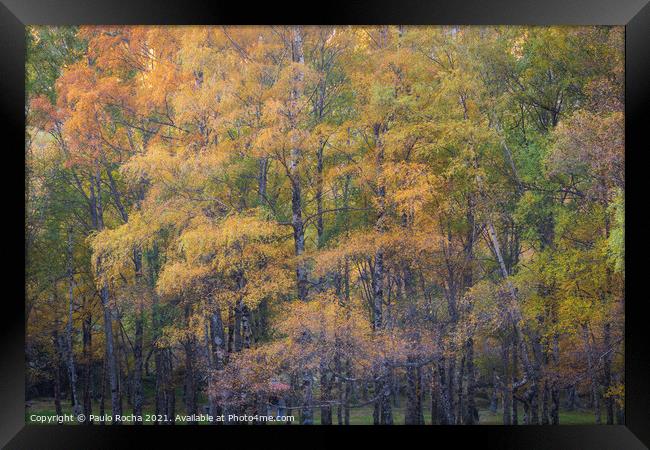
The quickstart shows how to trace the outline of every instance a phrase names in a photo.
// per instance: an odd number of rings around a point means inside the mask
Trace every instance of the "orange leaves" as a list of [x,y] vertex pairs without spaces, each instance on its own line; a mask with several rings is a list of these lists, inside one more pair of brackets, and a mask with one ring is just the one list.
[[61,112],[57,110],[56,106],[52,104],[46,96],[39,96],[32,99],[29,106],[29,114],[28,121],[30,125],[48,132],[52,130],[57,122],[60,122],[63,118]]
[[129,148],[125,129],[115,126],[117,111],[128,112],[131,108],[133,93],[130,86],[115,76],[102,76],[83,60],[67,68],[57,83],[59,95],[57,105],[61,115],[66,116],[63,128],[63,137],[67,143],[69,152],[69,164],[94,165],[100,158],[117,149]]
[[97,66],[100,70],[105,71],[117,76],[126,77],[131,70],[141,70],[145,67],[148,56],[147,35],[147,27],[122,27],[87,26],[80,29],[80,37],[87,39],[88,43],[88,55],[93,65]]

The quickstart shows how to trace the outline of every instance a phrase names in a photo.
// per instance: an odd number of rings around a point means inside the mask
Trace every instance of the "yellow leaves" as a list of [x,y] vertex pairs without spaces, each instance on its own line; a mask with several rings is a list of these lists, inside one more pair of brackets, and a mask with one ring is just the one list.
[[515,58],[519,59],[523,56],[524,52],[524,47],[528,38],[528,30],[523,30],[519,36],[514,40],[512,44],[511,53]]
[[219,303],[232,305],[240,299],[252,309],[262,300],[276,298],[291,290],[294,282],[287,264],[290,249],[286,242],[286,233],[276,224],[257,218],[255,210],[243,214],[231,215],[217,221],[204,217],[198,216],[191,220],[185,229],[181,231],[176,242],[177,260],[164,266],[158,282],[158,291],[164,295],[176,295],[194,290],[200,290],[210,282],[214,285],[209,294]]
[[301,97],[307,86],[313,84],[317,79],[317,75],[314,70],[309,67],[305,64],[300,62],[288,61],[281,69],[280,74],[272,89],[268,93],[275,98],[283,102],[289,102],[296,93]]
[[135,99],[137,110],[147,113],[163,110],[174,88],[180,83],[178,69],[176,65],[164,61],[158,61],[154,53],[150,55],[152,61],[156,60],[157,62],[137,76],[137,94]]
[[[301,340],[306,332],[319,339],[333,339],[336,334],[343,333],[347,322],[351,321],[362,328],[365,321],[351,311],[340,304],[340,299],[330,290],[316,295],[308,302],[295,301],[285,307],[284,320],[279,324],[278,331],[295,340]],[[359,319],[363,323],[356,323]]]
[[396,269],[406,262],[417,265],[424,261],[430,261],[434,253],[438,251],[437,235],[432,230],[431,224],[427,219],[422,219],[417,226],[406,228],[398,225],[390,227],[382,233],[376,231],[364,230],[351,233],[347,236],[343,236],[328,249],[321,250],[313,254],[306,254],[305,258],[314,260],[315,264],[314,271],[315,275],[323,276],[333,269],[338,269],[346,259],[350,261],[364,262],[372,259],[379,248],[383,248],[386,254],[386,265],[395,264]]
[[[209,254],[222,254],[232,256],[234,260],[254,257],[255,250],[273,254],[274,249],[266,245],[278,239],[282,234],[280,228],[271,222],[260,220],[254,216],[254,212],[250,212],[246,215],[230,215],[217,224],[203,217],[197,217],[190,223],[189,228],[183,231],[178,240],[179,249],[190,262],[194,262]],[[218,270],[224,268],[217,265]]]
[[175,296],[183,294],[189,294],[198,282],[211,273],[210,267],[206,265],[191,265],[182,261],[178,261],[165,264],[160,273],[156,288],[159,293],[164,296]]
[[292,271],[287,267],[278,264],[268,266],[262,270],[247,272],[247,283],[244,294],[243,303],[252,308],[257,307],[262,300],[271,300],[276,301],[287,296],[287,293],[293,290],[295,282]]
[[254,211],[249,212],[241,215],[232,215],[226,218],[221,224],[220,238],[217,240],[222,245],[228,246],[237,243],[257,242],[261,243],[268,242],[281,238],[284,234],[281,228],[272,222],[261,220],[254,215]]
[[613,385],[604,393],[604,397],[614,399],[616,403],[619,408],[623,408],[625,399],[625,385],[622,383],[618,383]]
[[120,168],[122,172],[136,181],[146,178],[154,180],[170,180],[176,163],[173,152],[169,147],[158,142],[148,146],[147,151],[142,154],[135,155]]
[[93,251],[95,269],[99,269],[99,279],[113,284],[123,277],[131,278],[133,272],[133,259],[135,251],[141,251],[152,246],[156,237],[156,232],[159,227],[153,224],[150,218],[138,212],[131,213],[130,221],[114,229],[105,229],[90,236],[89,240]]
[[432,173],[427,165],[419,163],[401,161],[396,163],[384,163],[382,176],[389,187],[387,191],[391,200],[395,202],[398,212],[412,215],[421,210],[425,204],[432,201],[436,193],[436,190],[439,183],[437,176]]
[[[231,353],[223,371],[204,370],[202,353],[196,360],[209,390],[226,404],[244,405],[253,396],[285,391],[284,377],[309,369],[332,368],[336,361],[351,361],[347,376],[372,379],[380,365],[390,365],[398,376],[410,364],[445,356],[460,362],[469,336],[484,342],[511,333],[514,317],[525,341],[539,335],[545,352],[558,334],[563,355],[574,351],[584,325],[600,343],[603,321],[621,322],[620,300],[624,279],[623,119],[615,76],[622,77],[622,66],[606,73],[610,63],[591,61],[596,54],[614,62],[613,51],[597,51],[598,43],[584,37],[589,64],[575,65],[577,32],[558,29],[500,29],[460,27],[304,27],[304,63],[293,63],[290,27],[86,27],[79,34],[88,41],[88,54],[65,68],[57,86],[58,103],[52,107],[44,97],[32,100],[30,123],[40,128],[32,143],[39,178],[30,184],[31,193],[46,203],[63,192],[66,206],[83,204],[90,176],[99,178],[106,229],[90,237],[94,270],[78,276],[74,295],[85,299],[96,294],[93,284],[107,285],[130,330],[132,307],[161,295],[155,312],[167,325],[155,345],[174,348],[190,341],[203,347],[212,312],[223,311],[223,323],[232,335],[235,309],[247,308],[256,333],[259,318],[270,321],[254,348]],[[64,282],[44,289],[31,279],[26,288],[39,306],[30,321],[61,328],[50,319],[64,317]],[[551,139],[536,129],[560,92],[563,115]],[[371,329],[379,253],[382,257],[383,329]],[[598,201],[556,200],[558,181],[569,180]],[[115,201],[106,190],[109,168],[129,214],[129,222],[117,227]],[[299,201],[304,225],[305,251],[296,258],[290,222]],[[308,301],[295,301],[297,267],[307,272]],[[511,275],[503,279],[491,247],[498,238]],[[55,172],[61,161],[85,165],[77,171],[82,186],[70,184],[71,172]],[[62,210],[66,223],[88,218],[86,210],[76,209],[73,216]],[[547,225],[554,235],[541,251],[538,236]],[[499,237],[485,240],[485,226],[495,227]],[[142,273],[135,273],[134,259],[143,252]],[[622,399],[622,387],[616,386],[605,396]],[[512,144],[512,162],[506,159],[502,142]],[[52,125],[62,123],[63,147]],[[591,79],[596,64],[606,76]],[[522,177],[522,186],[514,186],[514,171]],[[54,136],[47,142],[42,136],[52,129]],[[488,351],[477,362],[494,358]],[[546,171],[538,168],[545,155]]]

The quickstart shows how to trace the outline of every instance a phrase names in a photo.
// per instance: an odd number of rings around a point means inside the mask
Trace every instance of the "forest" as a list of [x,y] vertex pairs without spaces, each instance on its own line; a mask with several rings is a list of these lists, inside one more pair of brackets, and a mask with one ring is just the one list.
[[147,424],[243,424],[230,415],[275,416],[277,424],[334,425],[620,424],[624,422],[625,183],[624,168],[624,27],[416,26],[28,26],[26,33],[25,227],[26,415],[85,414],[88,424],[139,424],[137,420],[115,420],[116,415],[148,416]]

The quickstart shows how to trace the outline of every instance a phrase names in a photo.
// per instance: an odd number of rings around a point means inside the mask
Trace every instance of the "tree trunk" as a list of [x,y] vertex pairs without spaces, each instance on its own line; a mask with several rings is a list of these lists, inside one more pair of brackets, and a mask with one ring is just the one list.
[[60,357],[58,348],[59,346],[58,342],[59,340],[58,333],[55,328],[52,335],[53,339],[53,346],[55,355],[53,359],[53,380],[54,384],[53,388],[54,392],[54,401],[56,414],[60,417],[63,413],[62,411],[61,398],[61,392]]
[[[117,326],[120,332],[116,337],[116,341],[115,343],[116,347],[115,351],[118,364],[118,387],[120,406],[120,411],[124,411],[123,404],[123,399],[122,392],[126,389],[126,396],[127,404],[132,406],[132,383],[128,382],[126,383],[123,382],[126,376],[127,381],[130,380],[131,371],[128,362],[128,355],[126,351],[126,341],[122,327],[121,318],[119,315],[116,319]],[[124,361],[124,365],[122,367],[122,361]]]
[[313,374],[311,370],[304,370],[302,373],[302,395],[301,418],[302,425],[314,425],[313,414]]
[[105,418],[105,398],[106,388],[107,368],[108,366],[107,361],[108,359],[105,351],[104,358],[102,364],[102,372],[101,385],[100,387],[101,391],[99,409],[99,414],[101,418],[100,424],[104,425],[105,423],[104,416]]
[[[144,307],[140,298],[137,302],[135,322],[135,334],[133,348],[134,357],[133,382],[133,414],[137,416],[142,416],[144,396],[143,391],[143,345]],[[135,274],[135,282],[136,286],[142,285],[142,253],[138,250],[134,250]],[[134,424],[138,425],[143,423],[136,421]]]
[[[345,386],[345,395],[344,418],[344,425],[350,425],[350,420],[351,406],[350,408],[352,393],[353,385],[351,381],[346,381]],[[352,374],[350,368],[351,364],[348,360],[347,367],[347,372],[348,376]]]
[[[104,325],[106,352],[106,357],[108,361],[108,371],[111,394],[111,407],[113,416],[122,414],[121,405],[121,398],[119,390],[119,368],[116,354],[114,350],[113,324],[109,302],[109,293],[107,283],[103,282],[100,291],[100,297],[104,320]],[[103,206],[101,200],[101,174],[98,168],[92,180],[95,184],[91,192],[93,208],[91,212],[94,224],[96,224],[96,228],[99,232],[104,228],[103,217]],[[97,272],[101,275],[101,260],[97,260]],[[120,424],[120,422],[113,421],[114,426]]]
[[382,390],[380,407],[381,411],[381,418],[380,423],[383,425],[392,425],[393,423],[392,409],[391,400],[392,392],[390,380],[390,372],[387,366],[383,365],[382,369],[383,381],[381,385]]
[[451,397],[446,379],[445,359],[441,358],[437,366],[438,380],[437,386],[438,388],[438,399],[440,423],[442,425],[449,425],[453,424],[453,411],[450,399]]
[[175,424],[175,395],[176,395],[174,382],[173,381],[173,363],[171,349],[168,348],[164,350],[163,357],[165,368],[164,372],[165,376],[165,389],[166,407],[167,423],[171,424]]
[[[225,364],[226,345],[224,329],[220,309],[215,305],[210,321],[210,337],[212,356],[211,360],[213,365],[212,368],[212,373],[210,377],[211,384],[215,383],[215,379],[224,368]],[[223,412],[223,408],[219,403],[215,392],[209,392],[210,412],[213,417],[220,416]],[[222,423],[216,421],[213,423]]]
[[553,341],[552,358],[554,367],[553,368],[553,376],[551,384],[551,410],[550,412],[552,425],[559,425],[559,408],[560,404],[559,375],[559,338],[556,333],[553,337]]
[[497,373],[495,368],[493,368],[492,373],[493,385],[492,389],[490,393],[490,400],[489,409],[491,413],[496,414],[498,409],[498,399],[499,385]]
[[[166,406],[164,386],[164,377],[163,373],[164,369],[163,356],[163,350],[156,347],[154,351],[155,377],[155,411],[156,419],[154,423],[158,425],[158,416],[166,414]],[[151,325],[154,331],[156,330],[155,325]],[[154,307],[154,316],[155,314],[155,305]]]
[[416,377],[416,369],[414,366],[414,358],[408,356],[407,363],[410,364],[406,369],[406,399],[405,424],[408,425],[415,425],[419,423],[418,398],[418,389]]
[[512,408],[512,424],[517,426],[518,422],[518,401],[515,395],[515,391],[513,387],[519,375],[518,366],[518,349],[519,347],[517,334],[514,331],[512,334],[513,343],[512,341],[512,362],[511,375],[509,381],[511,383],[511,387],[509,392],[510,396],[510,401]]
[[[299,167],[302,150],[299,146],[299,142],[292,142],[289,168],[292,196],[292,223],[294,242],[294,252],[297,257],[303,254],[305,247],[304,226],[302,216],[302,204],[301,179]],[[301,95],[300,88],[304,78],[303,29],[299,26],[291,28],[291,48],[292,60],[297,66],[292,84],[290,112],[291,128],[298,129],[299,99]],[[310,370],[304,370],[302,376],[303,403],[301,410],[302,424],[313,424],[313,375]],[[300,301],[307,301],[308,285],[307,268],[305,262],[298,259],[296,266],[297,296]]]
[[151,251],[146,253],[148,280],[148,284],[152,294],[151,320],[152,332],[152,341],[154,358],[155,374],[154,400],[155,424],[159,423],[158,417],[167,414],[164,387],[164,374],[163,351],[158,344],[161,325],[159,315],[160,314],[158,301],[158,297],[155,291],[156,281],[159,268],[158,265],[158,249],[155,244]]
[[[416,406],[418,418],[418,424],[423,425],[425,424],[424,411],[425,389],[425,374],[421,365],[416,368],[416,376],[418,384],[417,387],[417,404]],[[396,391],[395,396],[397,396],[400,394]]]
[[323,216],[323,157],[324,143],[322,143],[317,150],[317,166],[316,187],[316,191],[315,195],[317,207],[317,220],[316,224],[318,243],[318,248],[320,248],[324,245],[323,238],[324,231]]
[[[140,305],[136,314],[135,325],[134,358],[133,385],[133,414],[137,416],[141,416],[143,411],[143,403],[144,399],[143,388],[143,321],[144,321],[142,304]],[[135,424],[142,424],[136,421]]]
[[527,397],[529,409],[529,413],[528,420],[527,424],[536,425],[540,424],[539,413],[539,386],[534,382],[527,392]]
[[[474,350],[474,343],[471,330],[468,330],[467,340],[465,346],[466,384],[466,397],[465,414],[463,422],[468,425],[472,425],[478,422],[478,411],[475,404],[475,383]],[[466,216],[468,229],[464,251],[465,257],[465,266],[463,272],[463,289],[465,293],[472,287],[474,279],[473,266],[474,262],[474,246],[476,235],[476,228],[474,212],[475,194],[469,193],[467,200],[467,211]],[[469,318],[472,312],[472,307],[471,300],[468,300],[465,309],[465,315]]]
[[252,336],[251,327],[251,313],[249,308],[244,304],[242,304],[241,309],[241,317],[242,339],[242,344],[243,348],[248,349],[251,347],[251,334]]
[[[624,404],[619,404],[619,402],[616,402],[615,407],[616,405],[616,415],[617,425],[625,425],[625,413]],[[620,375],[617,374],[615,378],[616,378],[616,383],[619,384],[620,382]],[[624,401],[624,397],[622,400]]]
[[[91,333],[92,318],[89,311],[84,318],[82,325],[83,347],[83,356],[84,360],[83,369],[83,412],[88,419],[92,413],[92,365],[92,331]],[[91,424],[91,420],[87,420],[85,424]]]
[[513,420],[513,414],[516,410],[516,406],[512,405],[513,397],[513,392],[512,383],[514,378],[511,374],[509,368],[510,359],[509,354],[510,342],[502,342],[502,360],[504,380],[502,384],[503,421],[503,425],[509,425],[516,424]]
[[[612,373],[611,368],[612,364],[611,333],[611,326],[610,321],[604,324],[603,344],[604,342],[605,355],[603,359],[603,389],[605,393],[608,393],[612,383]],[[614,398],[608,394],[605,398],[605,406],[608,426],[614,424]]]
[[467,425],[473,425],[478,423],[478,411],[475,402],[475,378],[474,355],[474,345],[473,338],[470,336],[467,341],[466,346],[466,363],[467,377],[466,386],[467,392],[466,413],[464,423]]
[[[377,232],[384,233],[386,228],[385,219],[385,199],[386,191],[382,180],[383,176],[384,148],[381,134],[384,127],[380,122],[373,125],[376,148],[376,161],[377,199],[377,216],[375,227]],[[383,320],[384,278],[384,266],[383,262],[384,250],[380,247],[375,250],[372,279],[373,299],[373,329],[378,333],[384,326]],[[382,361],[381,366],[376,374],[375,389],[376,401],[374,417],[376,422],[383,424],[392,424],[392,409],[390,403],[391,388],[388,376],[388,369]]]
[[590,341],[589,333],[587,325],[583,325],[582,328],[585,345],[585,350],[587,357],[587,369],[591,384],[591,393],[596,424],[601,424],[602,419],[601,414],[599,388],[592,347]]
[[331,401],[331,382],[329,378],[327,369],[324,360],[321,360],[320,371],[321,406],[321,425],[332,425],[332,408],[329,402]]
[[261,206],[266,205],[267,201],[267,188],[268,166],[268,157],[261,157],[259,160],[258,186],[259,204]]
[[[340,377],[337,381],[338,404],[337,407],[337,425],[343,425],[343,411],[345,399],[344,383]],[[341,373],[342,369],[340,363],[337,367],[338,373]]]
[[243,304],[240,298],[237,303],[234,309],[233,337],[233,350],[236,352],[240,352],[243,346],[242,337],[242,314]]
[[[197,392],[194,355],[195,342],[193,337],[188,337],[183,341],[183,346],[185,354],[185,397],[186,415],[192,415],[197,413]],[[185,316],[186,326],[189,327],[190,311],[190,305],[185,305]],[[187,422],[192,425],[198,424],[195,420]]]
[[[114,350],[114,339],[113,334],[111,313],[109,304],[108,293],[108,289],[105,284],[100,290],[100,294],[104,317],[104,327],[106,347],[106,356],[108,360],[108,368],[111,397],[111,405],[112,415],[121,415],[121,401],[119,389],[118,372],[118,365],[117,356]],[[120,421],[113,421],[113,425],[118,425]]]
[[65,352],[69,378],[73,412],[75,416],[81,413],[81,406],[78,400],[77,389],[77,377],[74,357],[73,338],[72,340],[73,326],[74,292],[73,248],[72,243],[72,227],[68,231],[68,243],[67,247],[68,259],[68,286],[69,294],[68,317],[65,334],[66,339],[65,344]]
[[454,354],[447,359],[447,372],[446,376],[447,386],[447,392],[449,405],[451,416],[451,422],[448,424],[455,424],[456,411],[455,390],[456,366],[456,358]]
[[[300,173],[299,169],[301,154],[302,152],[297,141],[292,144],[289,167],[292,195],[292,224],[294,239],[295,256],[299,256],[304,252],[305,244],[303,219],[302,218],[302,201]],[[292,32],[291,50],[292,52],[292,61],[299,66],[294,77],[291,95],[291,113],[292,128],[298,128],[297,117],[299,110],[299,103],[300,94],[299,87],[303,80],[304,76],[302,67],[304,64],[302,27],[293,27]],[[304,262],[298,261],[296,267],[297,290],[299,299],[303,301],[307,299],[307,269]]]
[[457,396],[456,424],[462,424],[464,409],[464,402],[463,388],[465,365],[465,356],[463,356],[460,362],[460,366],[458,371]]
[[542,403],[542,416],[541,421],[542,425],[550,425],[550,410],[549,406],[551,398],[550,387],[548,380],[544,380],[543,384]]
[[[186,414],[191,415],[197,413],[197,392],[195,379],[194,362],[194,345],[191,339],[187,339],[184,344],[185,356],[185,396]],[[196,424],[196,421],[190,421],[189,424]]]
[[566,408],[569,411],[574,411],[576,408],[576,385],[574,384],[567,389],[567,393]]
[[436,425],[440,424],[440,415],[441,417],[439,401],[440,394],[439,391],[438,382],[436,381],[436,377],[435,368],[431,368],[429,372],[430,378],[430,388],[431,402],[430,406],[431,420],[431,425]]

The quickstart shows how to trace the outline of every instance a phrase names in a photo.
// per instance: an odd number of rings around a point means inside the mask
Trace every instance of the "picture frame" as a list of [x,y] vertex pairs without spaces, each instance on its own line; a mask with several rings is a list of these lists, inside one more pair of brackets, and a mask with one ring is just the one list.
[[[399,2],[379,1],[329,2],[309,12],[306,3],[257,5],[253,7],[225,2],[206,3],[196,0],[120,1],[48,0],[3,0],[0,4],[0,84],[2,116],[8,131],[4,141],[5,157],[11,158],[2,179],[10,225],[6,231],[7,267],[13,272],[5,274],[5,285],[11,287],[10,295],[5,294],[0,330],[3,343],[0,360],[0,443],[8,448],[105,448],[151,446],[154,440],[169,446],[187,446],[189,442],[221,442],[221,438],[237,439],[241,433],[266,442],[302,442],[306,439],[334,444],[352,433],[370,441],[418,439],[435,446],[441,437],[455,446],[461,444],[488,445],[495,448],[541,448],[640,449],[650,445],[650,361],[646,333],[645,297],[642,288],[646,268],[643,259],[646,252],[643,217],[645,198],[642,170],[646,167],[643,160],[648,148],[647,125],[650,121],[650,5],[647,0],[577,0],[570,2],[548,0],[544,2],[508,0],[491,1],[467,0],[447,3],[405,0]],[[264,24],[418,24],[625,25],[625,88],[626,192],[630,205],[626,209],[626,242],[625,365],[625,425],[520,426],[366,427],[312,427],[223,427],[217,430],[210,427],[77,427],[25,425],[24,414],[25,326],[24,299],[24,251],[15,235],[24,235],[24,199],[18,189],[23,172],[19,170],[25,135],[24,99],[25,25],[120,24]]]

